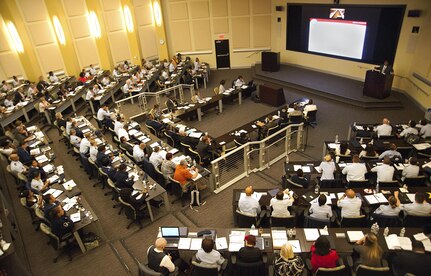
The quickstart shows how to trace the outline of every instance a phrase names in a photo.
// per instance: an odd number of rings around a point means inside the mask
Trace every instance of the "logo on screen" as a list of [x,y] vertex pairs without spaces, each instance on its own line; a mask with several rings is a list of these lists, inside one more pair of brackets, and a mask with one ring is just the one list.
[[329,18],[334,19],[344,19],[345,11],[345,9],[336,8],[332,8],[331,7],[330,12]]

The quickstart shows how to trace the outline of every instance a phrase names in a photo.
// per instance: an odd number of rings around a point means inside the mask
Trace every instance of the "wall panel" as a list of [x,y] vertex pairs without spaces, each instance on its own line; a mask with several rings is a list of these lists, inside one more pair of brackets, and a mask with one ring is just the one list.
[[208,20],[196,20],[192,22],[192,28],[195,38],[194,43],[195,41],[195,50],[199,51],[206,50],[211,50],[212,46],[212,38],[210,25],[210,21]]
[[253,28],[252,26],[253,34],[253,47],[270,47],[271,45],[271,33],[267,30],[270,30],[271,26],[271,17],[269,16],[254,16],[252,17],[253,23]]
[[51,71],[64,70],[64,66],[60,52],[56,45],[52,44],[50,45],[46,45],[38,47],[37,46],[37,51],[38,55],[41,65],[45,72]]
[[128,46],[126,33],[124,32],[113,32],[115,33],[110,33],[109,32],[108,37],[110,44],[111,50],[114,63],[118,63],[125,60],[129,60],[131,59],[131,55],[130,50]]
[[224,17],[228,16],[228,7],[227,0],[219,0],[215,1],[211,1],[212,12],[214,17]]
[[64,9],[67,16],[71,17],[85,14],[86,12],[86,7],[85,0],[63,0]]
[[250,21],[249,17],[239,17],[237,18],[232,18],[232,29],[233,43],[233,47],[234,49],[243,48],[249,48],[250,46]]
[[191,2],[190,9],[191,7],[191,18],[193,19],[208,18],[209,16],[209,8],[208,1],[201,1],[197,2]]

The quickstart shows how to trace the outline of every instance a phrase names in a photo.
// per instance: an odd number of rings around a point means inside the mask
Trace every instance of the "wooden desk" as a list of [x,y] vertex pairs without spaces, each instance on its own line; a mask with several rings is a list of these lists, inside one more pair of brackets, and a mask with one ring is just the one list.
[[285,100],[283,88],[269,86],[267,85],[260,85],[259,88],[260,89],[259,96],[262,103],[268,104],[275,107],[278,107],[285,104]]

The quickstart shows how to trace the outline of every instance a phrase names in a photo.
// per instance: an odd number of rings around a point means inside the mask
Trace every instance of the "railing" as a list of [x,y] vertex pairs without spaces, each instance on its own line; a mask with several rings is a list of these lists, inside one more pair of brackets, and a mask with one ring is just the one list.
[[[267,169],[273,164],[280,160],[287,158],[291,152],[304,151],[304,123],[299,124],[292,124],[272,134],[260,141],[249,142],[232,150],[220,157],[212,161],[210,167],[211,172],[210,179],[210,184],[213,191],[218,193],[245,177],[247,177],[252,173],[258,172]],[[231,146],[227,145],[225,147],[229,148]]]
[[129,100],[133,103],[134,100],[138,100],[138,105],[143,112],[132,117],[136,117],[149,112],[149,108],[147,104],[147,97],[155,97],[156,103],[160,105],[160,96],[164,94],[169,94],[173,91],[175,99],[177,96],[177,92],[179,96],[180,103],[184,103],[185,99],[184,98],[184,88],[189,89],[191,97],[194,93],[194,85],[183,84],[179,84],[156,92],[152,92],[144,91],[132,96],[127,97],[114,102],[119,110],[121,110],[121,105]]

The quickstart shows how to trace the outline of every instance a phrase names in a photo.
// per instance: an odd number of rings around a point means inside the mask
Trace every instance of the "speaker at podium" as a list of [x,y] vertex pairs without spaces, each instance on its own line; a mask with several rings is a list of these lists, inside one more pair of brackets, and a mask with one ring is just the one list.
[[262,67],[262,71],[276,72],[279,71],[280,67],[280,53],[278,52],[262,52],[261,55]]
[[363,95],[379,99],[387,98],[390,94],[393,80],[393,75],[389,74],[385,75],[377,71],[371,70],[366,71],[366,76],[363,91]]

